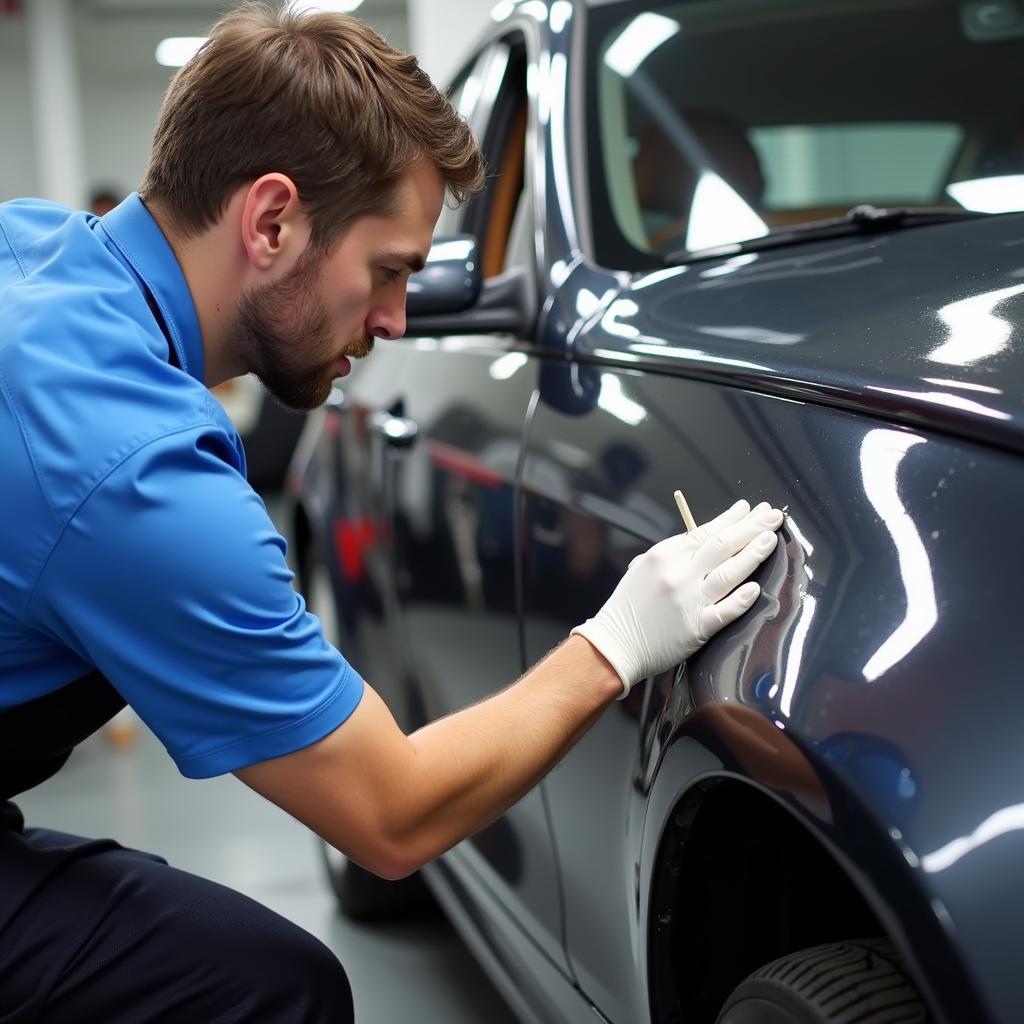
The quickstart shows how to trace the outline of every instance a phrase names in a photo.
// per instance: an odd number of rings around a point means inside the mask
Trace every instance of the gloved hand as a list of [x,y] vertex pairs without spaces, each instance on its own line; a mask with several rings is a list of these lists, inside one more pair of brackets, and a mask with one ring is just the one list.
[[739,586],[773,551],[778,540],[775,532],[783,522],[783,513],[764,502],[751,511],[748,503],[742,499],[715,519],[686,534],[669,537],[634,559],[611,596],[595,616],[570,631],[582,635],[612,664],[622,681],[624,698],[634,683],[683,662],[712,636],[752,606],[761,589],[752,581]]

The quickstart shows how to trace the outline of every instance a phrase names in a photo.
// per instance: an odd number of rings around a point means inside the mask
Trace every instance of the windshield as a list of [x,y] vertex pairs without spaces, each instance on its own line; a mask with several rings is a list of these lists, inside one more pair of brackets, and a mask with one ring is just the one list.
[[693,0],[682,4],[618,3],[592,10],[588,46],[589,173],[596,254],[601,264],[640,270],[658,263],[663,254],[702,250],[791,230],[794,225],[841,217],[854,206],[948,208],[993,213],[1024,210],[1024,9],[1009,0],[955,3],[948,0]]

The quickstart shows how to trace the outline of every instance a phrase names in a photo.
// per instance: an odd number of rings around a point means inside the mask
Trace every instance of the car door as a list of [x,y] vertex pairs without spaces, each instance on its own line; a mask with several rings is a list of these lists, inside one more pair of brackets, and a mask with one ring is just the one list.
[[[415,442],[395,450],[394,504],[392,514],[398,648],[413,725],[424,723],[481,700],[515,680],[523,670],[516,593],[515,483],[522,435],[536,385],[526,348],[535,316],[527,315],[521,332],[406,340],[401,434],[415,435]],[[466,232],[478,236],[484,289],[519,285],[524,308],[530,307],[534,270],[530,204],[522,199],[530,174],[524,165],[529,118],[526,41],[513,33],[493,48],[481,78],[479,104],[486,114],[475,126],[490,167],[488,189],[462,213],[443,222],[438,233]],[[525,939],[526,933],[555,967],[565,971],[556,862],[542,796],[536,789],[498,820],[448,854],[444,862],[457,873],[483,885]]]

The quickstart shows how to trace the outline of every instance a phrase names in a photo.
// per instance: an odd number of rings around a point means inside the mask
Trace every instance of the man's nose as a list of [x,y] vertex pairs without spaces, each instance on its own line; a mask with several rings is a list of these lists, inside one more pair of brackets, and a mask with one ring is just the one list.
[[392,305],[378,307],[371,311],[366,324],[368,333],[376,337],[392,340],[398,339],[404,335],[406,326],[405,301],[403,296],[401,302]]

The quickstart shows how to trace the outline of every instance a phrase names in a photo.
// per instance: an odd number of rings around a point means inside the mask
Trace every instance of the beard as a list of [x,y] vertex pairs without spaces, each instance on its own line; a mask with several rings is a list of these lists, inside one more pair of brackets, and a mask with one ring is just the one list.
[[372,351],[374,339],[363,331],[339,350],[331,329],[329,307],[321,296],[319,281],[320,257],[308,251],[283,280],[246,292],[240,300],[233,331],[233,345],[243,365],[256,375],[275,399],[285,407],[297,411],[308,411],[323,404],[330,393],[333,379],[338,375],[338,361],[341,355],[359,358]]

